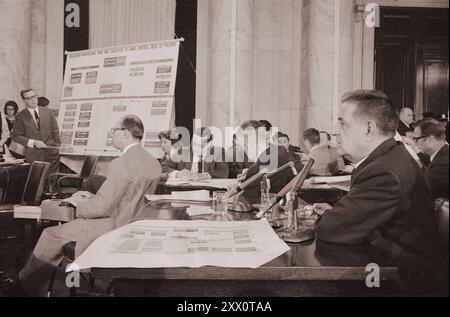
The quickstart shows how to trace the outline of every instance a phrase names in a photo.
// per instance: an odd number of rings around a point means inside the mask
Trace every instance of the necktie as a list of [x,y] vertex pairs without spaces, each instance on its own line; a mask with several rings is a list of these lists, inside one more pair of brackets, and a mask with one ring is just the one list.
[[40,123],[39,116],[36,110],[34,110],[34,114],[37,126],[40,128]]

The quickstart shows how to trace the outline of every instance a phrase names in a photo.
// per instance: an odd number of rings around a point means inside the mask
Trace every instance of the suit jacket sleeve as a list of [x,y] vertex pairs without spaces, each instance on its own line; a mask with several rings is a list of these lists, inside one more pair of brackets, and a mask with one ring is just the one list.
[[381,166],[372,165],[357,176],[349,193],[335,205],[333,209],[329,210],[323,214],[316,228],[316,239],[328,242],[354,244],[359,244],[375,230],[386,222],[395,214],[401,199],[401,186],[399,178]]
[[79,202],[77,208],[77,215],[83,218],[104,218],[109,217],[122,200],[128,189],[129,183],[127,176],[127,172],[122,164],[119,164],[113,160],[110,165],[106,181],[102,185],[96,195],[91,199],[89,199]]
[[12,135],[12,139],[13,141],[18,143],[25,147],[27,147],[30,138],[25,137],[25,124],[23,116],[19,114],[19,115],[16,116],[16,119],[13,126]]
[[223,148],[222,148],[215,150],[215,160],[213,164],[212,168],[209,173],[211,177],[217,179],[217,178],[221,179],[225,179],[228,178],[229,174],[229,165],[226,161],[225,156],[225,152]]

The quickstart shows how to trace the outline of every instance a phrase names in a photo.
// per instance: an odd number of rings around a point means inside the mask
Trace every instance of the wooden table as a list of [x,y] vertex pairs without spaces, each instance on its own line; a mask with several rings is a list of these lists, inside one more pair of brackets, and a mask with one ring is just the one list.
[[[114,294],[120,296],[219,296],[223,297],[298,296],[346,295],[376,295],[399,294],[403,292],[402,269],[395,263],[383,257],[367,245],[349,246],[329,244],[314,241],[306,244],[291,245],[289,251],[261,267],[255,269],[239,268],[205,267],[199,268],[115,269],[93,268],[91,272],[95,278],[109,281],[113,280]],[[136,220],[148,219],[185,220],[191,219],[185,212],[186,206],[173,207],[170,202],[162,201],[148,204],[139,214]],[[370,263],[376,263],[380,265],[381,288],[367,288],[365,281],[367,276],[366,267]],[[255,215],[232,213],[234,220],[241,221],[253,219]]]

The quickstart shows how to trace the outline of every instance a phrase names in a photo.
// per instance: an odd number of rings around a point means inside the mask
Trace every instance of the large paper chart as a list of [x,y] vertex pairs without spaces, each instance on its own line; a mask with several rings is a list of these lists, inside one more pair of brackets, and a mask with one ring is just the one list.
[[186,221],[142,220],[130,224],[105,234],[92,243],[84,253],[77,258],[73,265],[67,270],[82,269],[95,267],[110,268],[120,268],[124,267],[133,268],[198,267],[207,266],[256,268],[272,260],[286,252],[289,248],[275,233],[266,220],[234,222],[211,222],[202,220]]
[[76,155],[94,154],[101,156],[116,156],[120,154],[118,150],[113,148],[111,130],[122,116],[132,114],[139,116],[144,123],[145,131],[143,146],[147,151],[156,156],[160,156],[160,143],[156,135],[161,131],[169,129],[172,115],[179,47],[179,41],[169,41],[139,44],[69,53],[67,58],[62,99],[58,120],[61,133],[61,154]]

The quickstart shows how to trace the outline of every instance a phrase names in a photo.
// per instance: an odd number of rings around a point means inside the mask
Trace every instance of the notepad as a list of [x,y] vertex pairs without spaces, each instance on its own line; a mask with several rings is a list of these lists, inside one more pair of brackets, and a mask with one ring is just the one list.
[[208,215],[213,213],[213,210],[209,207],[211,206],[195,205],[190,205],[187,209],[186,211],[189,216],[193,216]]
[[207,202],[210,198],[208,190],[200,190],[196,191],[173,191],[172,194],[172,199],[178,200],[199,201],[203,201]]

